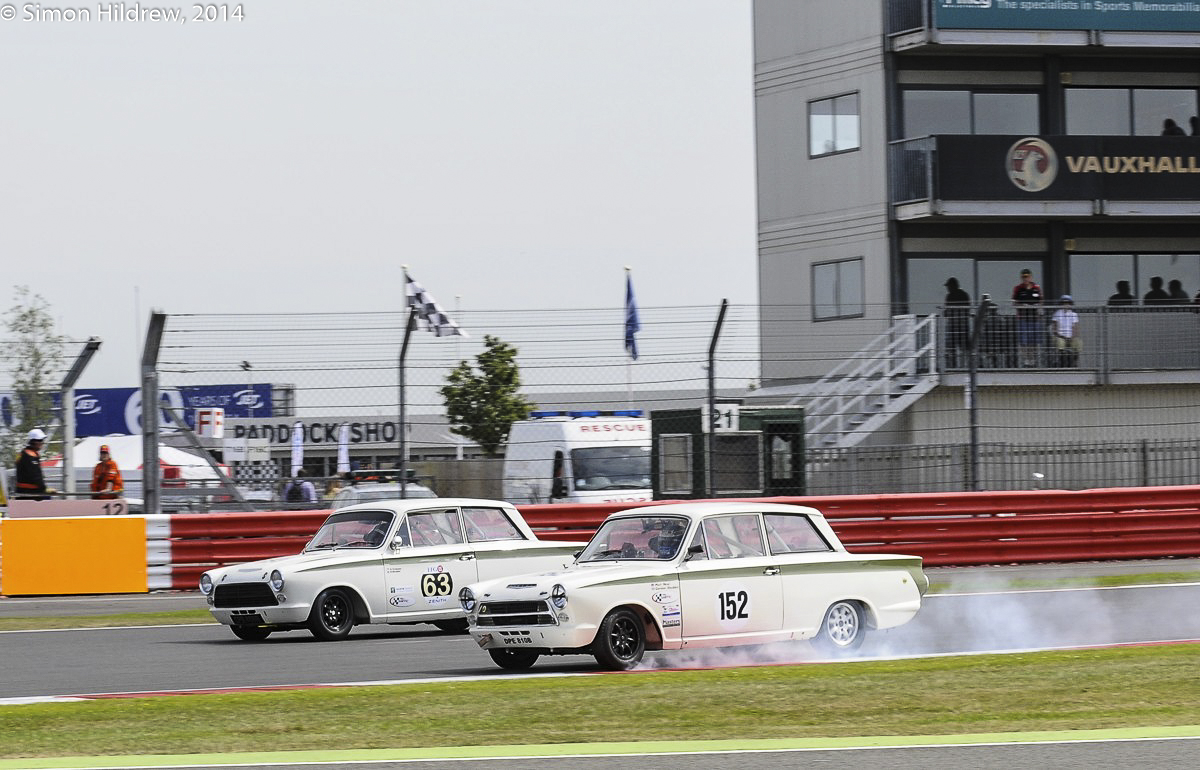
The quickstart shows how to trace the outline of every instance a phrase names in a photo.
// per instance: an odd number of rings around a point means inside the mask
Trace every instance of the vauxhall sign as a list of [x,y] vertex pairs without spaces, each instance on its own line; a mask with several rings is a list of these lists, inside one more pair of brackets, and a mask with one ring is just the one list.
[[1200,137],[1066,137],[960,136],[956,135],[937,138],[937,197],[944,200],[1095,200],[1200,201]]

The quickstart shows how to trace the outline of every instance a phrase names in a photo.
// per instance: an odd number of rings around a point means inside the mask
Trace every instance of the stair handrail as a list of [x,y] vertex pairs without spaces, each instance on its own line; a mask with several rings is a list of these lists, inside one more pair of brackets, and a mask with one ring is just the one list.
[[[863,406],[870,401],[891,393],[895,380],[900,376],[915,377],[922,368],[918,363],[923,359],[927,360],[924,369],[931,376],[937,376],[937,344],[936,327],[938,316],[934,314],[917,321],[913,315],[894,316],[892,325],[852,356],[841,363],[826,375],[789,401],[790,406],[806,398],[805,411],[806,433],[811,437],[832,433],[848,433],[847,419],[871,411]],[[927,329],[928,333],[923,343],[919,343],[919,335]],[[835,382],[839,386],[828,390],[824,387]]]

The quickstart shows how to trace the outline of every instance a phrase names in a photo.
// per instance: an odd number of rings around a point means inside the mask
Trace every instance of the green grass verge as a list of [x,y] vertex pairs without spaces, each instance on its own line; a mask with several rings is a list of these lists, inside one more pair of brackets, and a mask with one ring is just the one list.
[[183,624],[215,622],[207,609],[196,609],[165,612],[155,612],[97,615],[49,617],[22,617],[0,618],[0,631],[89,628]]
[[1022,590],[1068,588],[1107,587],[1200,582],[1200,572],[1186,571],[1120,575],[1113,575],[1082,577],[1058,577],[1037,579],[1009,578],[986,576],[970,578],[958,578],[944,582],[934,578],[931,582],[929,593],[960,592],[966,590]]
[[1200,644],[872,662],[816,664],[568,678],[536,678],[220,695],[144,698],[0,707],[0,756],[8,758],[111,754],[203,753],[272,750],[352,749],[588,742],[953,734],[1200,725]]

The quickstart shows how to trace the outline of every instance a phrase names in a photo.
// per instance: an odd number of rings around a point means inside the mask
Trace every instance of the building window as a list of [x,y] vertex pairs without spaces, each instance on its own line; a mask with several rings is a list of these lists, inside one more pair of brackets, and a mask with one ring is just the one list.
[[814,320],[827,320],[862,316],[864,312],[863,267],[862,257],[845,260],[814,264],[812,268],[812,303]]
[[1065,91],[1067,133],[1074,135],[1117,135],[1152,136],[1161,134],[1164,120],[1170,118],[1187,131],[1190,117],[1197,114],[1197,93],[1196,89],[1112,88],[1072,88]]
[[855,93],[816,101],[809,103],[809,128],[810,156],[814,157],[855,150],[860,147],[859,117],[859,95]]
[[907,138],[943,134],[1039,134],[1039,96],[1034,93],[973,92],[962,90],[929,90],[911,89],[903,92],[902,100],[903,120],[903,136]]

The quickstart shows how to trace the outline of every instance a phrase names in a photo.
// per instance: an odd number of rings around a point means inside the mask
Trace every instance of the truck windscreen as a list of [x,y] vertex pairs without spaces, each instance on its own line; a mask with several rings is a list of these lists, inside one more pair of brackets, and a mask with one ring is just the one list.
[[642,446],[608,446],[574,449],[571,454],[575,490],[632,489],[650,489],[650,448]]

